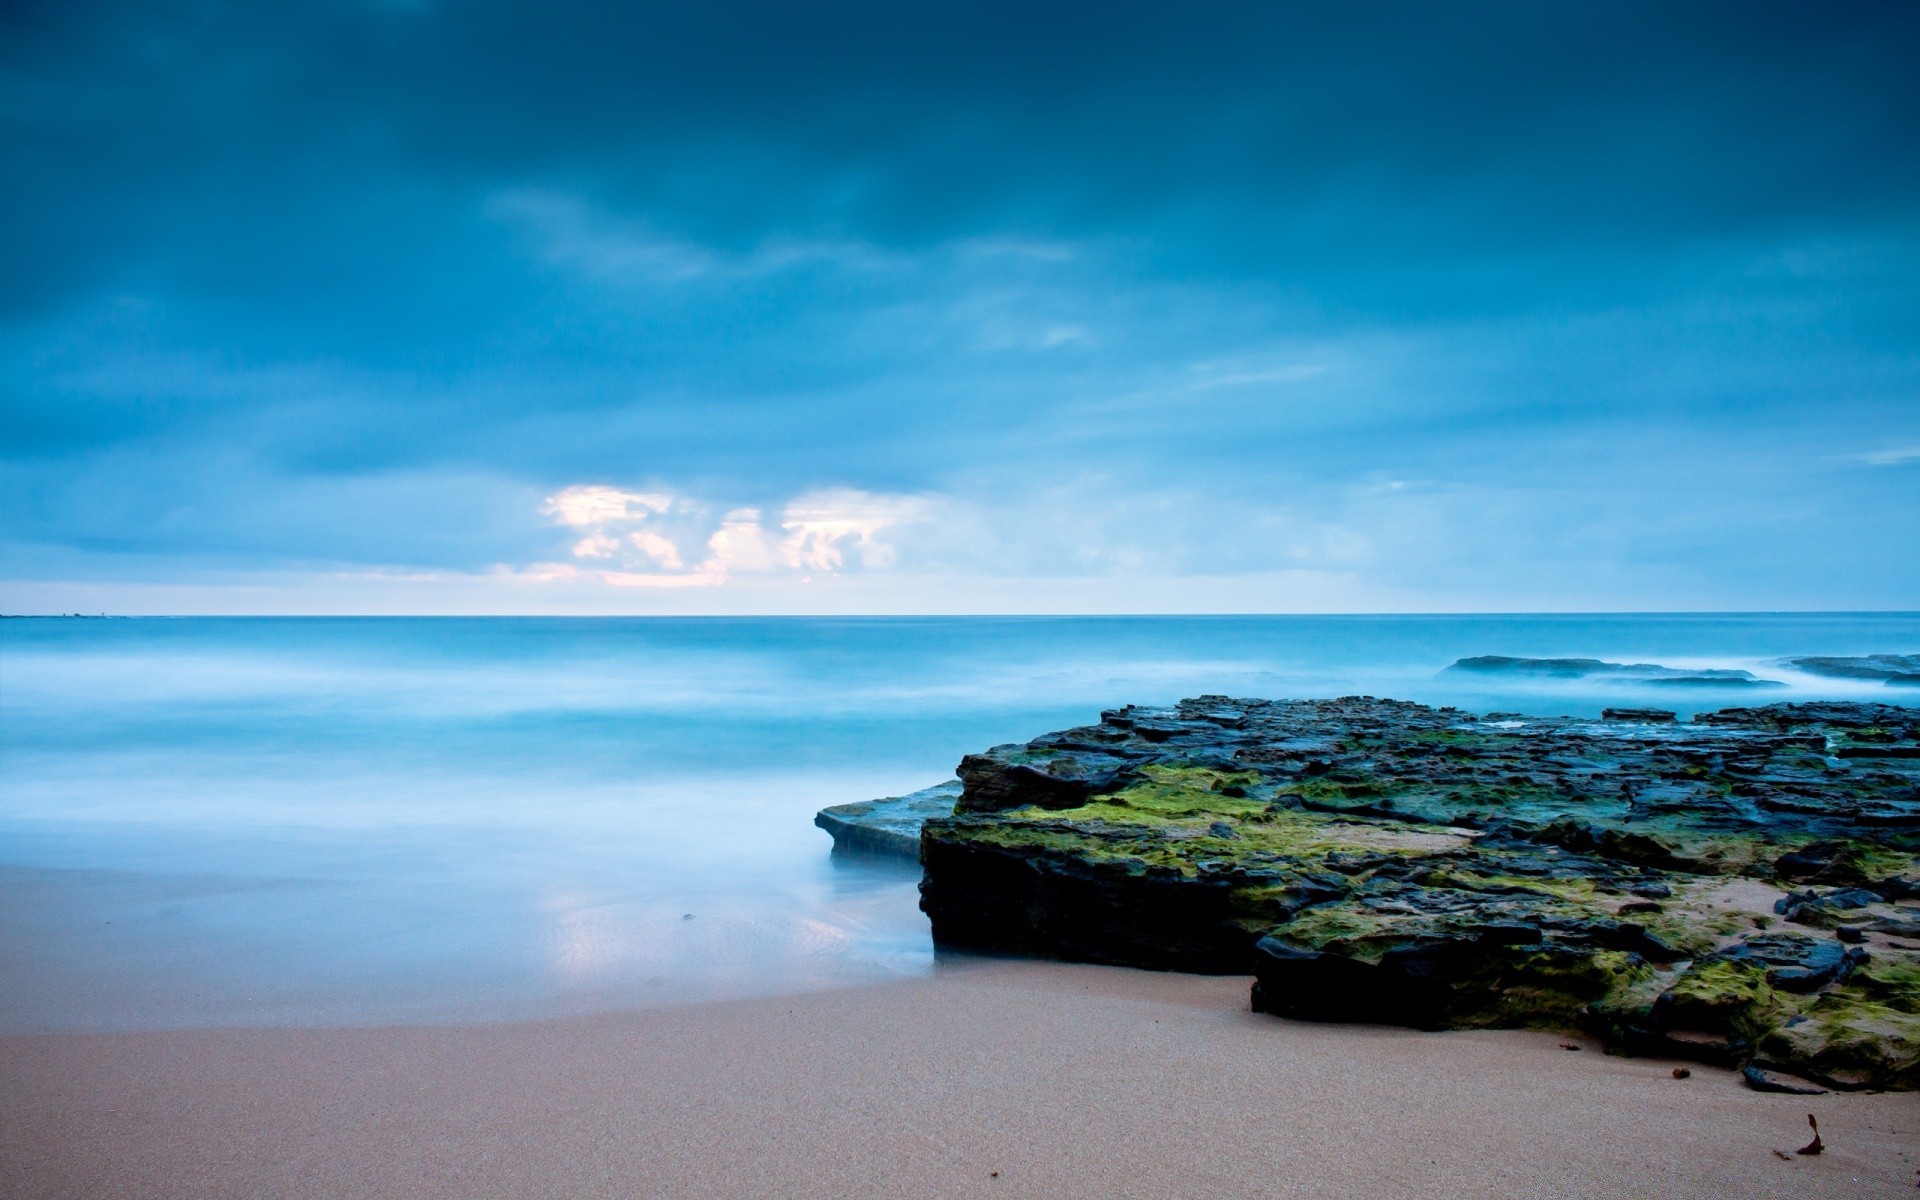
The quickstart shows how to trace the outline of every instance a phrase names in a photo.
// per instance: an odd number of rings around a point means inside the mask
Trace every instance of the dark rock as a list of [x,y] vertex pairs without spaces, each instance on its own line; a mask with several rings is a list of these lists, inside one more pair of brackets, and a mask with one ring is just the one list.
[[1774,859],[1773,867],[1776,875],[1785,880],[1831,884],[1847,884],[1864,883],[1868,877],[1862,867],[1859,847],[1850,843],[1820,840]]
[[1709,960],[1754,965],[1763,968],[1770,983],[1781,990],[1793,992],[1811,992],[1840,979],[1867,958],[1866,952],[1849,948],[1836,941],[1790,932],[1753,934],[1715,953]]
[[1890,681],[1909,675],[1920,675],[1920,655],[1878,654],[1856,657],[1806,656],[1779,660],[1778,664],[1811,674],[1834,678]]
[[1538,932],[1521,927],[1483,927],[1450,935],[1411,938],[1392,944],[1374,962],[1347,951],[1316,950],[1290,941],[1284,934],[1263,938],[1254,946],[1252,1005],[1255,1011],[1308,1019],[1396,1024],[1429,1029],[1444,1028],[1498,1011],[1503,988],[1524,988],[1549,982],[1556,987],[1574,986],[1594,998],[1607,990],[1600,973],[1582,970],[1591,958],[1570,947],[1539,940]]
[[1797,910],[1801,905],[1818,898],[1818,893],[1810,889],[1803,891],[1792,891],[1774,902],[1773,909],[1774,914],[1786,916]]
[[1447,670],[1462,672],[1559,678],[1582,678],[1619,669],[1621,665],[1594,659],[1564,658],[1527,658],[1491,655],[1458,659]]
[[963,786],[956,780],[944,782],[908,795],[827,807],[816,815],[815,824],[833,836],[835,853],[918,859],[922,826],[928,818],[951,816]]
[[1780,687],[1779,681],[1758,679],[1746,670],[1673,668],[1647,663],[1627,664],[1580,658],[1531,658],[1489,655],[1458,659],[1447,670],[1456,672],[1553,679],[1577,679],[1595,677],[1617,678],[1647,684],[1666,686],[1751,687]]
[[[1884,704],[1843,701],[1825,701],[1771,705],[1751,708],[1730,708],[1696,716],[1696,723],[1788,733],[1800,731],[1828,731],[1848,739],[1862,735],[1880,741],[1912,741],[1920,718],[1920,710]],[[1806,743],[1812,749],[1824,744],[1824,736],[1819,742],[1810,740]]]
[[972,754],[963,758],[958,770],[964,789],[956,810],[966,812],[994,811],[1031,805],[1043,808],[1075,808],[1093,796],[1120,788],[1130,775],[1129,762],[1116,755],[1062,751],[1031,761],[1005,761]]
[[1234,907],[1234,891],[1243,882],[1228,874],[1188,874],[1123,854],[1088,856],[1069,849],[997,844],[992,838],[966,836],[982,819],[960,816],[930,823],[923,844],[922,906],[932,917],[939,945],[993,952],[1035,954],[1068,960],[1215,974],[1245,972],[1257,933],[1244,925]]
[[1677,715],[1674,711],[1648,708],[1604,708],[1601,715],[1604,720],[1622,721],[1644,723],[1671,723],[1676,721]]
[[1828,1095],[1827,1090],[1810,1084],[1796,1083],[1782,1077],[1755,1064],[1750,1063],[1742,1069],[1743,1082],[1752,1090],[1769,1093],[1797,1095]]
[[1841,889],[1823,894],[1810,890],[1791,892],[1775,904],[1774,910],[1791,922],[1819,927],[1830,927],[1839,922],[1840,914],[1883,902],[1882,897],[1874,892],[1858,887]]
[[1871,884],[1872,890],[1891,901],[1897,901],[1905,899],[1920,899],[1920,879],[1904,877],[1887,877]]
[[1667,866],[1675,861],[1675,851],[1673,846],[1651,835],[1598,824],[1587,823],[1564,817],[1539,829],[1532,835],[1536,840],[1623,861]]
[[1774,919],[1750,907],[1764,878],[1795,884],[1777,914],[1806,924],[1920,938],[1920,915],[1898,907],[1920,878],[1920,759],[1835,757],[1836,749],[1920,746],[1920,712],[1885,705],[1820,703],[1726,709],[1688,721],[1603,721],[1467,713],[1375,698],[1278,702],[1205,696],[1163,708],[1113,709],[1099,723],[967,757],[957,811],[924,824],[922,901],[937,943],[1137,966],[1255,974],[1257,1008],[1291,1016],[1437,1027],[1515,1025],[1594,1032],[1615,1048],[1743,1065],[1764,1045],[1769,1061],[1810,1077],[1881,1087],[1920,1087],[1920,949],[1880,937],[1870,958],[1859,944],[1793,930],[1755,931]]

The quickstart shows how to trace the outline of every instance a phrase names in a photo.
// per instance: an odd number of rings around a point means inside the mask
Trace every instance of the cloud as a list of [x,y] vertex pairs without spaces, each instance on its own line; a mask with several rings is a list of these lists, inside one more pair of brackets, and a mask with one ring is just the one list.
[[1301,569],[1352,576],[1342,596],[1515,597],[1544,577],[1603,606],[1701,595],[1720,608],[1906,604],[1920,592],[1920,566],[1884,549],[1920,539],[1920,475],[1911,470],[1920,329],[1920,79],[1911,66],[1920,7],[1741,0],[1591,6],[1218,4],[1187,20],[1167,4],[903,5],[470,0],[413,6],[300,0],[250,8],[188,0],[80,0],[0,7],[7,94],[0,221],[0,581],[252,578],[482,579],[504,562],[518,594],[662,590],[692,609],[819,592],[926,595],[964,607],[968,587],[1019,608],[1019,579],[1128,580],[1074,596],[1182,595],[1178,581]]
[[649,515],[666,512],[673,505],[673,496],[665,493],[638,493],[597,485],[581,485],[567,488],[549,497],[541,510],[561,524],[574,527],[590,527],[645,519]]
[[680,570],[683,564],[678,548],[672,541],[660,534],[650,530],[642,530],[628,534],[628,542],[661,568],[667,570]]
[[779,538],[763,525],[760,510],[751,508],[728,511],[720,526],[707,541],[708,559],[721,573],[742,572],[757,573],[770,572],[789,564],[783,559]]
[[[499,191],[483,203],[484,214],[522,233],[533,252],[542,260],[612,284],[682,284],[704,279],[737,282],[823,262],[837,268],[876,269],[901,262],[872,245],[852,240],[824,238],[767,237],[748,250],[730,253],[688,239],[671,236],[642,221],[624,219],[580,195],[534,188]],[[1009,253],[998,246],[978,246],[981,254]]]
[[791,499],[772,523],[756,507],[729,508],[704,540],[704,555],[689,567],[682,546],[702,544],[697,534],[711,505],[668,492],[635,492],[604,485],[575,485],[547,497],[540,510],[556,524],[588,532],[571,545],[575,559],[607,560],[607,565],[536,564],[513,574],[554,580],[593,577],[617,586],[713,586],[738,575],[821,574],[887,569],[897,561],[897,548],[884,536],[891,530],[929,520],[937,504],[925,496],[872,493],[852,488],[814,489]]
[[842,569],[849,554],[856,557],[862,567],[872,569],[893,565],[895,548],[879,536],[886,530],[928,519],[932,505],[922,497],[878,495],[847,488],[809,492],[789,503],[779,524],[785,536],[781,544],[781,560],[790,568],[833,572]]

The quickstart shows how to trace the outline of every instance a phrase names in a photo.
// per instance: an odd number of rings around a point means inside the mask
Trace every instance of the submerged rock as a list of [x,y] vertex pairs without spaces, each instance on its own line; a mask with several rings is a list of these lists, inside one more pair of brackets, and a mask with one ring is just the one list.
[[1881,681],[1890,686],[1903,687],[1920,686],[1920,654],[1875,654],[1855,657],[1805,656],[1779,660],[1777,664],[1810,674],[1832,678]]
[[939,944],[1156,968],[1255,975],[1254,1008],[1299,1018],[1389,1022],[1419,1027],[1518,1026],[1589,1030],[1622,1050],[1675,1053],[1738,1066],[1755,1060],[1834,1086],[1920,1087],[1920,759],[1846,752],[1919,746],[1920,709],[1820,703],[1723,710],[1682,724],[1663,711],[1590,720],[1474,714],[1376,698],[1279,702],[1206,696],[1165,708],[1120,708],[1091,725],[967,756],[957,804],[924,822],[922,903]]
[[1645,663],[1624,664],[1584,658],[1534,658],[1489,655],[1458,659],[1447,671],[1520,677],[1561,679],[1610,678],[1663,686],[1772,688],[1786,686],[1779,681],[1758,678],[1747,670],[1715,668],[1697,669],[1669,667]]
[[891,797],[827,807],[816,815],[815,824],[832,835],[835,853],[872,855],[919,859],[922,825],[930,818],[950,816],[962,792],[963,783],[954,779],[901,797]]

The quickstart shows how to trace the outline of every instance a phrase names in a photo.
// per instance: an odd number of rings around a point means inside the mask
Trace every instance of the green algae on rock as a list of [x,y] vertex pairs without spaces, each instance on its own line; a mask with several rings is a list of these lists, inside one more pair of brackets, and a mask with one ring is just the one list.
[[924,820],[922,901],[938,944],[1157,968],[1255,975],[1253,1007],[1279,1015],[1440,1027],[1583,1027],[1628,1052],[1656,1052],[1789,1071],[1838,1087],[1920,1088],[1920,760],[1913,757],[1920,710],[1867,704],[1788,704],[1719,711],[1682,724],[1663,712],[1625,721],[1489,716],[1374,698],[1278,702],[1205,696],[1167,707],[1106,712],[1099,723],[966,757],[954,813]]

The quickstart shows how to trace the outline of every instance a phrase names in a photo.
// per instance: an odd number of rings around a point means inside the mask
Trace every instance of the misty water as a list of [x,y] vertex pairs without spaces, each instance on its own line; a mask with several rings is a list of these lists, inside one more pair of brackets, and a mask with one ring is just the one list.
[[[1793,699],[1846,698],[1920,702],[1914,692],[1785,671],[1775,658],[1920,650],[1920,614],[1884,615],[870,619],[44,619],[0,621],[0,1031],[202,1025],[490,1020],[751,995],[916,975],[936,966],[910,865],[835,861],[811,817],[823,805],[910,791],[949,776],[962,753],[1096,718],[1101,708],[1209,692],[1274,697],[1376,694],[1468,708],[1583,716],[1619,704],[1692,710]],[[1563,656],[1747,670],[1788,685],[1780,689],[1676,688],[1628,679],[1530,680],[1445,672],[1456,658],[1485,654]]]

